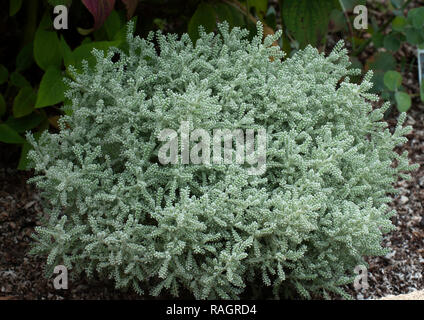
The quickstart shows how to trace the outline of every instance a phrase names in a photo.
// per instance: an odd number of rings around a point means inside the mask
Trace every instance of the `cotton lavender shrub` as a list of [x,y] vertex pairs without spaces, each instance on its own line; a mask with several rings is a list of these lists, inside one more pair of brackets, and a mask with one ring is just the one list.
[[[86,62],[81,72],[74,71],[67,95],[71,103],[63,107],[67,114],[59,119],[59,133],[43,133],[37,141],[28,133],[27,137],[34,149],[28,155],[36,174],[30,180],[40,190],[45,210],[44,225],[36,228],[33,254],[47,256],[47,275],[51,275],[56,265],[64,264],[72,275],[112,279],[117,288],[132,288],[140,294],[160,295],[170,293],[175,296],[188,292],[196,299],[237,299],[247,292],[259,292],[268,286],[277,298],[293,298],[330,297],[331,292],[347,297],[341,286],[354,281],[356,265],[365,265],[364,256],[384,255],[389,251],[381,246],[383,234],[394,229],[390,219],[394,212],[388,210],[389,195],[395,193],[393,183],[400,177],[406,179],[414,166],[409,165],[406,151],[400,156],[393,148],[405,143],[410,127],[402,127],[406,115],[401,113],[396,129],[391,132],[382,118],[389,104],[374,110],[371,103],[379,98],[369,93],[371,73],[366,74],[361,84],[350,83],[349,76],[361,74],[359,70],[351,69],[347,52],[339,42],[327,57],[310,46],[288,59],[274,43],[282,33],[263,38],[262,25],[257,24],[257,34],[248,41],[248,31],[222,23],[217,34],[200,31],[201,38],[194,45],[187,34],[181,36],[151,32],[145,40],[133,36],[133,26],[130,22],[127,35],[128,51],[112,48],[107,54],[93,50],[97,63],[91,68]],[[266,171],[259,175],[248,174],[245,164],[162,164],[158,161],[159,133],[165,127],[179,131],[181,121],[188,121],[191,128],[210,130],[217,128],[237,129],[266,128]]]

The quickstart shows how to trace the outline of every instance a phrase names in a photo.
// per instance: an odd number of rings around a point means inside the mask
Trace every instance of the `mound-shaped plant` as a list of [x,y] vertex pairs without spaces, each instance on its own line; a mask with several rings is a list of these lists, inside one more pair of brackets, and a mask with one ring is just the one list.
[[[343,44],[339,43],[327,58],[311,46],[284,60],[279,47],[272,45],[281,33],[262,39],[262,26],[258,24],[258,32],[251,42],[247,39],[248,31],[237,28],[230,30],[225,23],[219,26],[219,34],[201,32],[201,36],[194,46],[186,34],[181,37],[150,33],[147,39],[132,36],[131,24],[127,36],[128,52],[112,48],[106,56],[101,51],[93,51],[97,61],[93,69],[86,64],[82,73],[75,72],[67,96],[73,102],[64,108],[68,114],[60,118],[60,133],[45,133],[36,141],[28,135],[34,148],[29,155],[37,175],[33,178],[43,197],[48,218],[37,231],[34,253],[48,255],[47,266],[50,273],[55,265],[65,264],[75,276],[84,272],[88,275],[114,279],[117,288],[132,287],[141,294],[146,287],[153,296],[166,289],[177,297],[182,288],[191,292],[195,298],[239,298],[248,285],[255,289],[268,286],[280,297],[322,295],[327,297],[329,292],[343,293],[339,286],[353,281],[355,266],[365,264],[363,257],[388,253],[381,246],[382,234],[393,228],[388,210],[389,194],[395,192],[392,183],[400,176],[407,179],[406,172],[410,170],[406,153],[400,156],[393,149],[406,142],[404,135],[412,129],[401,127],[406,115],[401,115],[397,129],[391,133],[382,117],[389,105],[373,110],[370,102],[378,98],[366,92],[372,87],[368,73],[361,84],[350,83],[349,76],[359,74],[360,70],[352,70]],[[158,138],[162,129],[172,129],[179,134],[182,121],[189,123],[190,129],[201,128],[209,132],[215,129],[266,129],[266,170],[261,174],[249,174],[247,163],[216,163],[182,164],[180,152],[178,164],[163,164],[157,159],[163,143]]]

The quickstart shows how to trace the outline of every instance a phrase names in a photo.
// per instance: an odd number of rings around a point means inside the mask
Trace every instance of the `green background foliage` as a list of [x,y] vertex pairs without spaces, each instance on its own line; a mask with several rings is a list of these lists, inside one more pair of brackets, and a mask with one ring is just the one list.
[[[0,123],[7,128],[0,136],[0,143],[22,143],[24,139],[21,134],[8,127],[6,123],[23,121],[23,117],[34,117],[36,126],[27,128],[33,132],[57,129],[57,117],[62,114],[58,106],[66,101],[64,93],[67,89],[61,79],[70,76],[69,67],[73,66],[78,70],[82,71],[82,61],[87,60],[90,66],[95,62],[90,53],[93,48],[106,51],[109,47],[114,46],[125,49],[125,22],[131,18],[137,22],[137,32],[144,36],[151,30],[173,31],[181,34],[186,31],[194,42],[199,36],[198,30],[201,25],[206,32],[215,31],[218,22],[227,21],[231,27],[246,27],[252,35],[257,21],[263,22],[265,35],[272,34],[279,28],[283,28],[283,35],[278,44],[290,56],[309,45],[325,50],[328,36],[339,34],[352,44],[351,61],[355,67],[374,70],[374,92],[391,101],[399,111],[407,111],[412,103],[411,97],[424,97],[423,91],[408,93],[402,85],[403,80],[399,72],[405,69],[393,57],[393,53],[399,50],[404,42],[420,47],[424,44],[424,7],[415,8],[406,13],[403,9],[411,1],[391,0],[388,8],[380,9],[392,11],[392,18],[384,25],[378,25],[371,16],[370,38],[362,39],[364,31],[352,30],[353,8],[359,4],[366,4],[365,0],[280,0],[276,2],[265,0],[191,0],[187,1],[173,0],[133,0],[115,1],[107,0],[93,1],[89,0],[9,1],[8,24],[22,25],[13,40],[9,57],[17,57],[12,60],[3,60],[0,66]],[[54,30],[52,22],[54,18],[53,5],[67,5],[69,9],[69,30]],[[357,58],[370,46],[376,49],[384,48],[384,52],[376,52],[370,61],[362,62]],[[23,149],[20,163],[25,164],[26,153]],[[397,81],[395,86],[389,80],[395,73]]]

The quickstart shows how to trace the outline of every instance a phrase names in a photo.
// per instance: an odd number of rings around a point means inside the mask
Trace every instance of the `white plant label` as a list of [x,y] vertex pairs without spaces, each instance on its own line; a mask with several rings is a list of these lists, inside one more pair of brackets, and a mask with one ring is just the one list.
[[418,49],[418,68],[419,80],[420,88],[422,84],[422,80],[424,73],[424,49]]

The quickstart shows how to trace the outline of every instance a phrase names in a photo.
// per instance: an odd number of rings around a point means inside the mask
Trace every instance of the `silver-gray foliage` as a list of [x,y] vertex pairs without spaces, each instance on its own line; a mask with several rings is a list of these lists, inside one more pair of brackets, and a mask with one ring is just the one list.
[[[60,120],[60,133],[43,133],[38,141],[27,135],[35,149],[28,153],[37,175],[31,179],[42,193],[48,217],[43,226],[36,229],[34,253],[46,255],[48,271],[58,264],[67,266],[72,274],[113,278],[117,288],[131,287],[141,294],[147,289],[155,296],[166,290],[177,297],[182,288],[191,292],[195,298],[239,298],[247,286],[258,289],[269,285],[276,295],[285,297],[297,292],[307,298],[312,294],[327,296],[329,292],[343,293],[339,286],[353,281],[355,265],[364,264],[363,256],[384,255],[388,250],[381,247],[382,235],[393,229],[387,204],[395,191],[392,185],[399,176],[406,178],[411,167],[406,154],[398,155],[393,148],[406,142],[404,135],[412,129],[402,125],[406,115],[401,115],[396,130],[391,133],[382,117],[389,104],[374,110],[370,102],[378,98],[366,92],[372,87],[369,72],[361,84],[350,83],[349,76],[361,73],[351,69],[346,50],[340,42],[327,57],[311,47],[283,60],[281,50],[272,44],[280,35],[269,36],[262,42],[262,26],[258,24],[258,33],[251,41],[247,40],[247,31],[237,28],[230,30],[226,23],[219,25],[219,34],[201,32],[201,37],[194,46],[186,34],[181,37],[150,33],[146,40],[133,36],[131,23],[127,37],[128,52],[112,48],[105,57],[101,51],[93,51],[98,63],[92,69],[86,64],[82,73],[75,72],[67,96],[72,102]],[[192,127],[210,130],[215,128],[242,129],[261,127],[267,130],[267,170],[260,176],[248,175],[243,165],[162,165],[157,161],[159,132],[165,128],[178,129],[181,121],[189,121]]]

